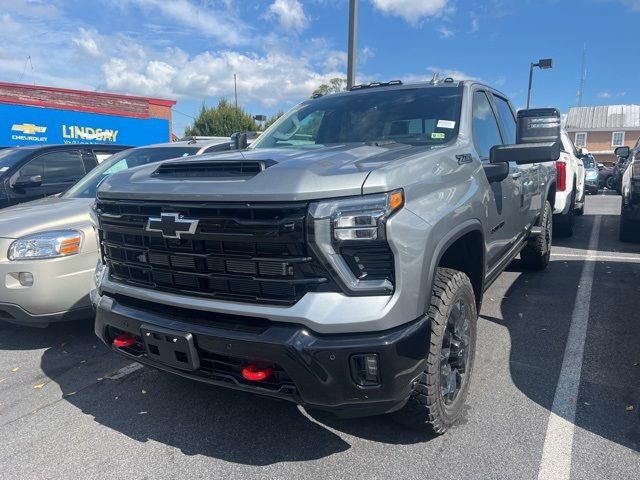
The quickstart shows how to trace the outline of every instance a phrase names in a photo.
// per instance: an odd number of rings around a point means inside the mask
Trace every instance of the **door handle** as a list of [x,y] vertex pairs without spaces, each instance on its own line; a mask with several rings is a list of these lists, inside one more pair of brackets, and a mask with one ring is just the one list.
[[511,175],[512,179],[517,179],[521,177],[522,176],[522,172],[516,172],[512,174]]

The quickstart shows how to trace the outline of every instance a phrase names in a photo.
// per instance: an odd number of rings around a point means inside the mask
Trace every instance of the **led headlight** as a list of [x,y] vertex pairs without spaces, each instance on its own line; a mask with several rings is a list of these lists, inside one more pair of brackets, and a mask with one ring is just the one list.
[[79,253],[81,249],[84,235],[81,231],[75,230],[59,230],[33,234],[18,239],[11,244],[9,248],[8,255],[9,260],[40,259],[44,259],[60,257],[72,255]]
[[338,278],[348,291],[355,294],[392,294],[394,286],[389,279],[380,279],[370,280],[357,277],[340,252],[341,246],[350,245],[354,247],[386,242],[386,220],[404,205],[404,195],[401,189],[392,192],[316,202],[310,205],[310,234],[312,246],[318,255],[325,260],[329,269],[336,273]]

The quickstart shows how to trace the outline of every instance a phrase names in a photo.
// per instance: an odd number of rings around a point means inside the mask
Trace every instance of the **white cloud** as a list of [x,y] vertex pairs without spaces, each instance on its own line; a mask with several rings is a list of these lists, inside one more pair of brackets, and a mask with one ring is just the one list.
[[608,91],[606,90],[598,93],[598,95],[597,95],[599,98],[608,99],[612,98],[612,94]]
[[375,8],[388,15],[400,17],[413,26],[419,25],[423,18],[432,17],[436,17],[448,13],[453,8],[449,0],[371,0]]
[[479,20],[476,15],[473,12],[469,15],[471,15],[471,32],[474,33],[480,30],[480,26]]
[[481,80],[480,78],[466,73],[462,71],[454,69],[435,66],[428,66],[427,71],[433,73],[431,74],[438,73],[440,76],[440,78],[445,78],[450,77],[456,80]]
[[233,92],[233,73],[237,74],[238,92],[243,102],[253,102],[267,107],[271,107],[308,97],[316,87],[332,78],[344,76],[342,70],[326,71],[320,74],[303,58],[272,52],[264,55],[239,53],[235,51],[213,52],[208,51],[192,56],[180,50],[172,49],[159,57],[145,62],[134,61],[124,58],[114,58],[105,63],[102,67],[107,89],[126,93],[184,99],[189,98],[216,97],[232,96]]
[[307,27],[309,22],[308,18],[304,11],[302,4],[297,0],[275,0],[269,7],[268,11],[270,16],[276,17],[284,30],[291,33],[299,33]]
[[200,34],[213,38],[227,45],[240,45],[249,44],[254,40],[249,26],[237,16],[230,13],[230,3],[226,3],[226,8],[217,8],[205,2],[198,5],[187,0],[114,0],[113,4],[125,8],[134,5],[144,10],[147,15],[161,14],[172,22],[177,23],[194,30]]
[[80,28],[79,36],[73,38],[72,40],[80,52],[85,54],[91,57],[99,57],[102,53],[100,48],[98,45],[98,36],[97,31]]
[[441,38],[445,39],[453,37],[455,35],[453,31],[444,26],[440,26],[437,30]]
[[629,6],[632,10],[640,10],[640,0],[621,0],[621,2],[625,5]]

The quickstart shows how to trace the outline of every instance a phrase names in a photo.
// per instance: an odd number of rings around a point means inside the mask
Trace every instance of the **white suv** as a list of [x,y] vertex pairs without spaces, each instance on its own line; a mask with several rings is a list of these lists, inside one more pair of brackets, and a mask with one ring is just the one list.
[[582,215],[584,211],[585,193],[585,169],[580,154],[564,130],[561,134],[562,145],[560,157],[556,163],[557,175],[557,180],[554,210],[554,228],[557,235],[569,237],[573,234],[573,215]]

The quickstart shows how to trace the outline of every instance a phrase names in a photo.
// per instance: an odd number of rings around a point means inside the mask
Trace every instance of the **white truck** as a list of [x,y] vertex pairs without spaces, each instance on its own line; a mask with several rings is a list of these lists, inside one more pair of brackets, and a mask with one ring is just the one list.
[[582,154],[576,148],[566,132],[561,131],[561,155],[556,163],[557,177],[553,220],[556,235],[570,237],[573,233],[574,215],[582,215],[584,211],[585,195],[585,169],[581,158]]

